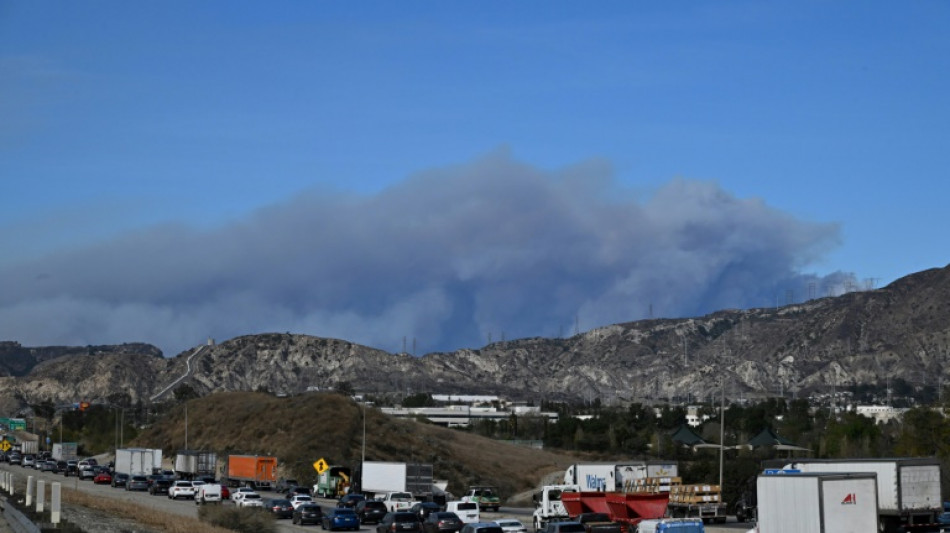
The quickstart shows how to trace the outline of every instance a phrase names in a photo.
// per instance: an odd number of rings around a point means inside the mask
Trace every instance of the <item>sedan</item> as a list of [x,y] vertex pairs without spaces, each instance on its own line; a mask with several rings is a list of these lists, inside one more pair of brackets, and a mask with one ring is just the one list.
[[96,484],[111,484],[112,480],[112,475],[106,470],[101,471],[94,477],[93,482]]
[[457,533],[464,525],[460,518],[453,512],[431,512],[428,516],[422,523],[425,533]]
[[514,519],[507,518],[505,519],[500,519],[495,521],[502,529],[504,533],[527,533],[527,529],[525,525],[518,520]]
[[354,531],[358,531],[360,527],[359,520],[356,514],[352,509],[344,508],[332,508],[329,512],[322,517],[321,524],[323,529],[332,531],[336,529],[350,529]]
[[286,499],[270,499],[265,502],[264,508],[272,513],[275,518],[292,518],[294,509],[293,508],[290,501]]
[[352,493],[354,494],[347,494],[340,498],[337,503],[337,507],[355,508],[358,502],[365,500],[365,496],[361,494]]
[[128,474],[118,473],[113,475],[111,485],[114,488],[125,487],[126,483],[128,482],[129,478]]
[[236,502],[237,507],[263,507],[263,500],[259,493],[253,492],[248,493],[240,493],[241,497]]
[[126,490],[131,491],[148,491],[148,479],[144,476],[132,476],[126,484]]
[[292,520],[293,524],[316,524],[321,523],[322,515],[322,510],[320,506],[314,503],[306,503],[299,506],[294,510]]

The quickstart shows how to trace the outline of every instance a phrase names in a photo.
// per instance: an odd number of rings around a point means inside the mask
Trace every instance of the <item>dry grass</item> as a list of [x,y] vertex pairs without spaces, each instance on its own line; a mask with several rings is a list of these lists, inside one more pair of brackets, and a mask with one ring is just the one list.
[[[264,393],[225,392],[190,401],[188,405],[188,448],[214,450],[222,457],[230,453],[244,453],[276,456],[282,466],[281,476],[295,478],[305,483],[316,478],[312,463],[323,457],[332,464],[355,466],[361,457],[363,420],[360,407],[344,396],[330,393],[312,393],[280,399]],[[420,462],[433,464],[436,479],[449,479],[449,491],[461,495],[470,484],[493,484],[506,496],[537,487],[546,474],[565,468],[577,459],[570,456],[508,444],[468,433],[408,420],[391,418],[374,409],[366,409],[366,459],[376,461]],[[135,445],[162,448],[167,457],[184,447],[184,406],[180,406],[137,438]]]
[[152,527],[168,533],[233,533],[231,530],[205,523],[197,519],[174,514],[131,502],[99,497],[91,494],[63,487],[62,492],[63,502],[101,511],[108,514],[135,521],[147,527]]

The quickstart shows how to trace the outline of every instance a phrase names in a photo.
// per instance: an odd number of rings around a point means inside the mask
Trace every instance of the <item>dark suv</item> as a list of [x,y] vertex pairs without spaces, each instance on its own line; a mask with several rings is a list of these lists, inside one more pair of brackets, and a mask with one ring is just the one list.
[[417,514],[406,511],[404,512],[391,512],[386,514],[376,527],[376,533],[422,533],[422,525]]
[[148,488],[148,492],[152,495],[167,495],[172,482],[171,480],[165,477],[161,477],[153,479],[152,483]]
[[359,519],[361,524],[373,523],[378,524],[387,513],[386,505],[382,502],[377,500],[363,500],[358,502],[355,507],[355,511]]

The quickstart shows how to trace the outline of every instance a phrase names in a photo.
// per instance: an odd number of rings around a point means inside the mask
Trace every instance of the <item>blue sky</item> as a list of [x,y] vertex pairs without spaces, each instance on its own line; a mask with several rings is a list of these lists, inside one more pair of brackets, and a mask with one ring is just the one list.
[[0,296],[0,338],[32,345],[151,341],[171,356],[203,340],[264,331],[287,331],[342,338],[394,351],[416,338],[419,352],[474,347],[503,337],[550,336],[652,316],[690,316],[725,307],[757,307],[888,283],[904,275],[947,264],[942,215],[950,156],[950,38],[947,2],[408,2],[6,2],[0,3]]

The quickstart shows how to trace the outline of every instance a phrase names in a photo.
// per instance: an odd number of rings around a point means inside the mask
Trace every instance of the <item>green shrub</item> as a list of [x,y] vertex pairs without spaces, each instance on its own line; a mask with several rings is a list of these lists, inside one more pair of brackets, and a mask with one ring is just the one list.
[[275,533],[277,529],[275,522],[271,515],[265,510],[253,508],[243,508],[221,505],[205,505],[200,507],[198,513],[199,519],[205,522],[241,533]]

